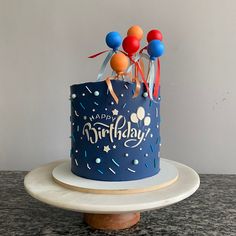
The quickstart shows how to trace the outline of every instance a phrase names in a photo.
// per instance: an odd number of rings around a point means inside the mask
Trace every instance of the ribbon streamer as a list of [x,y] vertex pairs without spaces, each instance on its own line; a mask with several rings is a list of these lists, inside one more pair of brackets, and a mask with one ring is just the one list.
[[94,58],[106,52],[110,51],[111,50],[106,50],[101,52],[100,52],[96,54],[90,56],[87,58]]
[[156,98],[158,98],[158,95],[160,83],[160,60],[158,57],[157,61],[156,74],[155,84],[153,96]]
[[119,79],[121,77],[125,76],[129,76],[131,80],[131,75],[130,73],[122,72],[120,73],[115,76],[111,76],[107,78],[105,79],[107,80],[105,80],[108,87],[108,89],[115,102],[118,104],[119,100],[119,99],[116,94],[114,90],[113,91],[113,87],[112,84],[111,79]]
[[103,62],[100,69],[97,77],[97,81],[100,81],[102,78],[104,74],[106,67],[112,56],[115,52],[114,50],[107,50],[100,52],[96,54],[89,56],[89,58],[94,58],[104,53],[109,51],[109,52]]
[[137,76],[135,76],[134,81],[136,84],[135,90],[134,94],[132,98],[134,98],[138,96],[140,92],[141,86],[140,87],[140,82]]
[[111,81],[111,77],[109,77],[106,79],[106,83],[108,87],[110,93],[113,98],[118,105],[119,100],[116,94],[113,89],[113,87]]
[[149,90],[150,95],[150,99],[153,100],[153,93],[154,85],[155,69],[155,65],[153,60],[151,60],[150,63],[150,68],[148,76]]
[[[149,87],[144,75],[142,68],[140,67],[139,60],[140,60],[142,56],[147,58],[149,61],[149,57],[145,54],[142,53],[138,55],[135,59],[133,59],[124,52],[123,53],[127,56],[128,56],[130,60],[132,63],[127,70],[127,72],[130,72],[132,69],[133,65],[135,65],[135,68],[140,75],[145,86],[148,93],[149,98],[150,96]],[[139,85],[141,84],[137,85],[136,83],[136,89],[138,90],[138,88],[137,86],[141,86]],[[136,96],[136,91],[135,94]],[[137,77],[138,79],[138,76]]]

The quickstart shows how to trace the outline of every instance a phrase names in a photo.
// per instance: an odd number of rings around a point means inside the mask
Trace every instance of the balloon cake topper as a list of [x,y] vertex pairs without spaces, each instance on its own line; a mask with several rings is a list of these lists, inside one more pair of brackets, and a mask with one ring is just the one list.
[[[122,37],[119,33],[114,31],[110,32],[106,35],[105,41],[107,45],[110,49],[100,52],[89,57],[90,58],[94,58],[102,54],[107,53],[107,55],[104,60],[101,66],[100,70],[98,74],[97,79],[99,82],[104,76],[106,67],[109,62],[112,69],[112,75],[105,78],[110,93],[118,105],[119,100],[112,86],[111,80],[124,80],[131,83],[135,83],[135,91],[133,95],[133,98],[137,97],[140,91],[140,83],[144,83],[148,95],[151,100],[155,102],[158,97],[159,90],[160,84],[160,56],[162,56],[164,52],[164,45],[162,41],[163,39],[162,33],[156,29],[149,31],[146,37],[147,45],[141,49],[140,48],[141,41],[143,37],[143,30],[137,25],[128,28],[127,35],[122,42]],[[146,75],[145,71],[143,59],[148,59],[148,67]],[[122,44],[123,51],[119,49]]]

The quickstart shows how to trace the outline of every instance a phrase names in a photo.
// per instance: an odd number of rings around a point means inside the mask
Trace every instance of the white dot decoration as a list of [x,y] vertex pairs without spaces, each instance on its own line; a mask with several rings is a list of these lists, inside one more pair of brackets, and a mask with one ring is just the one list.
[[95,91],[94,94],[95,96],[99,96],[99,91]]
[[76,153],[78,153],[78,150],[75,150]]
[[111,105],[114,105],[114,102],[112,100]]
[[140,150],[141,152],[142,148],[141,146],[139,150]]
[[148,153],[146,153],[145,156],[148,157]]
[[160,95],[158,98],[159,102],[161,99]]
[[100,158],[96,158],[96,160],[95,160],[97,164],[101,163],[101,159]]
[[107,108],[105,108],[105,111],[107,111]]
[[127,153],[125,153],[125,156],[128,157],[130,155]]
[[148,97],[148,93],[146,92],[144,92],[143,95],[143,97],[146,97],[144,98]]
[[74,100],[76,98],[76,94],[72,94],[71,96]]
[[83,93],[82,96],[85,96],[85,93]]
[[159,128],[159,127],[158,123],[156,127]]
[[96,147],[99,148],[99,146]]
[[163,144],[159,143],[159,147],[160,146]]
[[87,118],[87,116],[84,116],[83,119],[86,120]]
[[123,95],[125,94],[121,94],[121,97],[125,96]]
[[93,112],[95,112],[95,109],[92,109]]
[[140,164],[139,163],[139,162],[136,158],[134,161],[133,159],[133,164],[136,165]]
[[150,134],[151,139],[153,136],[153,134]]

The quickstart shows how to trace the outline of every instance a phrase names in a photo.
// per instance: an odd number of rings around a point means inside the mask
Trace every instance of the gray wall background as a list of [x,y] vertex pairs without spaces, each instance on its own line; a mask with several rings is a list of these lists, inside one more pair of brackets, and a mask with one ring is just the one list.
[[0,169],[7,170],[28,170],[44,163],[63,158],[69,157],[70,144],[69,103],[69,86],[74,83],[95,80],[102,58],[91,60],[86,58],[90,54],[106,48],[103,40],[107,32],[116,30],[125,35],[127,28],[134,24],[140,24],[147,34],[149,29],[158,28],[163,32],[166,48],[166,53],[162,60],[162,105],[161,109],[163,121],[161,126],[162,138],[162,157],[168,158],[187,164],[201,173],[236,173],[236,95],[235,91],[236,85],[236,0],[183,0],[175,1],[165,0],[161,1],[153,0],[146,1],[134,0],[130,1],[124,0],[115,1],[105,0],[81,1],[63,0],[0,0]]

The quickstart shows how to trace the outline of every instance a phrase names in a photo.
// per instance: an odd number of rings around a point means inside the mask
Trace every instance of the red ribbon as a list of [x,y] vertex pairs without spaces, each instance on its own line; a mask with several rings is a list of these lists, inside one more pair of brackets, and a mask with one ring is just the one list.
[[106,52],[110,51],[111,50],[106,50],[101,52],[100,52],[96,54],[90,56],[87,58],[94,58]]
[[148,48],[147,47],[147,46],[144,47],[138,52],[141,53]]
[[131,55],[129,55],[126,53],[122,51],[119,51],[125,54],[127,56],[128,56],[131,62],[134,63],[138,71],[138,72],[141,76],[143,82],[145,86],[148,93],[149,99],[150,97],[149,87],[147,82],[147,80],[146,82],[145,77],[141,68],[138,61],[136,62],[133,60]]
[[158,97],[159,88],[160,82],[160,60],[158,57],[157,62],[156,75],[155,84],[153,96],[156,98]]

